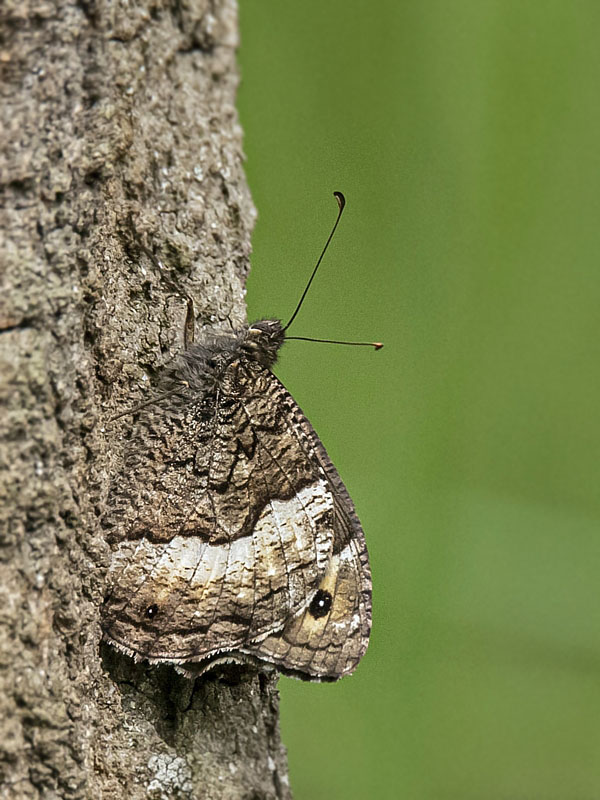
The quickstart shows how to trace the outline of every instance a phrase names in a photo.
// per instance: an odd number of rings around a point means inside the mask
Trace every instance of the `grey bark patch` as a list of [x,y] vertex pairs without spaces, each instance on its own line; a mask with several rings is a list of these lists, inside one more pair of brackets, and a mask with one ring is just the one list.
[[[233,0],[189,2],[180,13],[145,2],[128,5],[60,1],[55,3],[4,3],[0,23],[7,32],[1,53],[0,156],[0,594],[0,797],[9,799],[125,797],[140,800],[159,790],[167,797],[285,797],[285,756],[279,740],[276,687],[249,672],[190,683],[169,668],[147,668],[112,652],[110,664],[100,658],[98,615],[110,553],[103,528],[111,482],[118,473],[128,419],[109,427],[106,420],[141,400],[155,370],[179,352],[186,303],[173,294],[172,285],[194,296],[199,325],[238,326],[244,318],[243,296],[254,213],[242,170],[241,134],[235,113],[237,21]],[[168,280],[134,246],[138,239],[157,252]]]

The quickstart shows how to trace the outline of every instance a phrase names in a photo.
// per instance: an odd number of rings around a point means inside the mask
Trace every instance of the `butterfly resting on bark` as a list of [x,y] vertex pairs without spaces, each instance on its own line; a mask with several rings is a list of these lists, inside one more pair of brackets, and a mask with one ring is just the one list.
[[157,399],[141,408],[131,439],[124,474],[114,491],[115,547],[102,621],[105,640],[137,659],[172,663],[197,675],[223,661],[265,663],[284,673],[310,680],[335,680],[353,671],[367,648],[371,624],[371,578],[364,535],[349,494],[307,418],[271,370],[286,338],[286,331],[298,311],[345,208],[343,194],[335,193],[340,212],[293,317],[285,327],[277,320],[262,320],[235,332],[210,334],[188,347],[173,367],[165,369]]

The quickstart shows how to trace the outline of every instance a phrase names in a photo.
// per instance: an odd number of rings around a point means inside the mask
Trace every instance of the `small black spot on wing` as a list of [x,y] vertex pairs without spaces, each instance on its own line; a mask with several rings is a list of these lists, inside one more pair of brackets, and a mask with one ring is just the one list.
[[310,614],[316,619],[322,618],[328,614],[331,608],[332,602],[332,595],[325,590],[319,589],[314,596],[310,604],[309,609]]

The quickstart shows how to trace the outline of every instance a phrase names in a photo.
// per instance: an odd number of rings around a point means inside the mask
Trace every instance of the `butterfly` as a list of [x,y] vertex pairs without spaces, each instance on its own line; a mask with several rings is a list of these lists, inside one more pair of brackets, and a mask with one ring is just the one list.
[[230,333],[212,333],[189,345],[174,366],[164,370],[159,399],[143,407],[133,431],[124,468],[113,494],[114,552],[102,617],[104,639],[134,658],[174,664],[197,675],[226,660],[271,665],[284,674],[316,681],[335,680],[353,671],[367,648],[371,626],[371,577],[364,535],[349,494],[308,419],[271,370],[286,338],[286,331],[297,314],[337,226],[345,204],[343,194],[335,192],[339,208],[336,222],[292,318],[285,327],[279,320],[262,320]]

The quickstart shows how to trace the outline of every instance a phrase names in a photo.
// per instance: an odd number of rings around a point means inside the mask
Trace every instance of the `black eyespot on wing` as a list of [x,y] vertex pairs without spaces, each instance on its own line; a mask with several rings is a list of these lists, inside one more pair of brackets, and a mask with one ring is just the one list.
[[158,613],[158,606],[155,604],[150,605],[152,606],[147,607],[145,611],[145,615],[148,619],[152,619],[155,618]]
[[318,619],[327,615],[331,609],[332,601],[332,596],[329,592],[319,589],[313,598],[309,607],[309,611],[313,618]]

